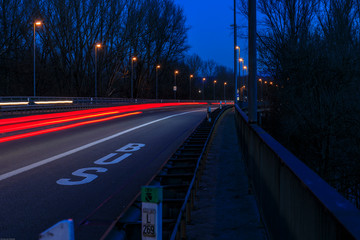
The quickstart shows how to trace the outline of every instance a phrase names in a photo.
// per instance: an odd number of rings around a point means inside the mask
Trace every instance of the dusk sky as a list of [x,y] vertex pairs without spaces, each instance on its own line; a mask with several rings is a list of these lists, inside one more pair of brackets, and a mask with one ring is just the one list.
[[[183,7],[185,15],[187,19],[187,26],[191,28],[188,33],[188,43],[191,47],[188,54],[196,53],[204,60],[214,59],[219,64],[233,69],[233,36],[231,27],[229,26],[233,24],[233,0],[220,1],[218,0],[175,0],[176,3]],[[243,40],[240,45],[242,58],[243,56],[248,53],[242,50],[247,49],[246,42]],[[241,23],[240,14],[236,17],[240,19],[237,24]]]

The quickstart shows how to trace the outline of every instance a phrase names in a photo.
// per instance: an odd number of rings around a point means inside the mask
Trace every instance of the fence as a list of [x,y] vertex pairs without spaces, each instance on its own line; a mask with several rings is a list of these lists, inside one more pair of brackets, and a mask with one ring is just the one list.
[[322,239],[326,240],[337,239],[360,239],[360,212],[357,208],[344,198],[334,189],[256,124],[249,124],[247,116],[236,105],[236,121],[241,148],[246,164],[251,187],[255,194],[260,212],[271,239]]

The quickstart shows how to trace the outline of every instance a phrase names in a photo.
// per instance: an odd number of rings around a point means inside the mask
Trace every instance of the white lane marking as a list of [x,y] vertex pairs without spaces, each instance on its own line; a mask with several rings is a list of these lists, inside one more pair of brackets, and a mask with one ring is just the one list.
[[70,155],[91,147],[93,146],[104,142],[120,136],[122,135],[138,129],[158,122],[171,118],[191,113],[196,112],[200,112],[204,110],[195,110],[197,111],[193,111],[176,114],[148,122],[132,128],[123,131],[107,137],[90,143],[79,147],[68,151],[54,156],[40,161],[20,168],[1,175],[0,176],[0,181],[4,180],[17,175],[33,169],[49,163]]
[[58,179],[57,184],[62,185],[79,185],[91,182],[92,181],[98,177],[97,175],[93,174],[86,173],[86,171],[105,172],[108,170],[106,168],[92,167],[88,167],[90,168],[85,168],[79,169],[73,172],[72,175],[80,177],[84,177],[84,179],[79,181],[73,181],[69,178]]
[[[126,153],[117,158],[109,162],[106,161],[107,159],[102,158],[94,162],[95,164],[100,165],[107,165],[116,164],[120,162],[128,157],[132,155],[132,153]],[[114,155],[112,156],[116,155],[118,154],[113,154]],[[113,155],[111,154],[109,154],[109,155]]]

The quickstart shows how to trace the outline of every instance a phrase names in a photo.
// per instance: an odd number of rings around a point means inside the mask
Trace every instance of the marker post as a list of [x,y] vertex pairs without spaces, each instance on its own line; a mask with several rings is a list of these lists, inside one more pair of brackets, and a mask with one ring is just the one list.
[[142,240],[162,240],[162,209],[163,191],[162,187],[156,186],[143,186],[141,189],[142,213],[142,221],[141,232]]

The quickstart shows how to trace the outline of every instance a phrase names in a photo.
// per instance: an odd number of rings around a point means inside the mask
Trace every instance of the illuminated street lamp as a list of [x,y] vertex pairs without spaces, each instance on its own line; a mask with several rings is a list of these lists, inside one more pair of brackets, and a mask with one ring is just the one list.
[[40,21],[35,21],[33,25],[33,31],[34,41],[33,46],[34,50],[33,48],[34,54],[34,62],[33,66],[34,64],[33,79],[34,77],[33,82],[33,94],[35,98],[36,94],[36,72],[35,63],[36,65],[35,58],[36,41],[36,26],[41,26],[42,24],[42,22]]
[[203,78],[202,80],[203,84],[202,95],[203,101],[204,99],[205,96],[204,95],[204,84],[206,80],[206,78]]
[[[236,48],[239,52],[239,56],[238,54],[239,58],[238,57],[239,65],[239,73],[238,71],[239,75],[239,82],[241,78],[240,79],[241,75],[241,72],[240,63],[241,65],[240,58],[241,60],[240,55],[240,47],[238,46],[236,46]],[[237,101],[238,88],[239,84],[237,80],[235,87],[236,91],[236,97],[235,97]],[[241,81],[240,84],[241,86]]]
[[192,73],[189,78],[189,99],[191,99],[191,79],[194,77]]
[[[248,83],[247,78],[248,80],[247,71],[248,70],[247,66],[243,66],[243,71],[244,79],[244,83],[245,89],[244,90],[248,89],[246,87]],[[245,92],[244,94],[244,101],[245,99]]]
[[[241,80],[241,68],[240,64],[242,63],[243,66],[244,64],[244,60],[241,58],[239,58],[239,73],[240,83],[241,87],[243,84],[243,80]],[[243,100],[244,96],[241,95],[240,98],[241,99]]]
[[131,73],[131,99],[133,99],[133,74],[134,76],[133,72],[134,74],[133,65],[134,61],[137,61],[137,58],[136,57],[132,57],[131,62],[131,70],[132,68]]
[[227,84],[227,82],[224,82],[224,99],[226,102],[225,89],[225,88]]
[[263,92],[263,88],[262,90],[263,86],[262,87],[263,83],[262,79],[257,80],[260,82],[260,98],[261,102],[263,99],[263,95],[262,97]]
[[97,96],[97,49],[102,47],[103,46],[99,43],[95,44],[95,99]]
[[158,65],[156,67],[156,99],[158,99],[158,68],[159,70],[161,66],[159,65]]
[[217,82],[217,80],[214,80],[213,85],[213,94],[214,92],[213,97],[214,99],[212,100],[215,100],[215,86]]
[[177,89],[176,82],[176,75],[180,72],[177,70],[175,70],[174,75],[174,89],[173,87],[174,95],[174,99],[176,99],[176,93]]

